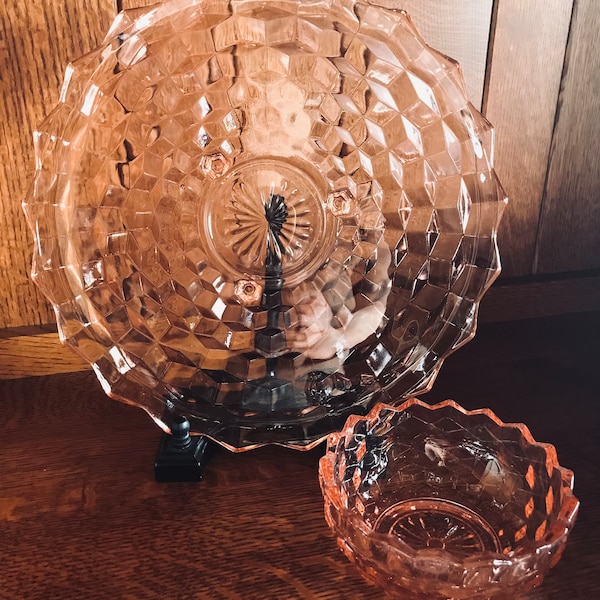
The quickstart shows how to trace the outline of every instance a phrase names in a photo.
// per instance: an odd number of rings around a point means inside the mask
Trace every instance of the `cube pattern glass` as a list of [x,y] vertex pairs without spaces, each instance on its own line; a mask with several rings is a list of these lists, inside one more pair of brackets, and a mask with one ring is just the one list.
[[33,278],[55,307],[61,338],[91,364],[108,395],[142,407],[167,431],[166,409],[187,415],[194,433],[205,434],[236,451],[274,442],[308,449],[342,424],[350,413],[366,411],[379,397],[413,395],[429,387],[444,358],[473,335],[479,301],[500,270],[495,232],[506,200],[493,169],[493,134],[490,125],[467,101],[459,65],[426,45],[406,14],[356,0],[171,0],[150,8],[123,11],[99,48],[68,66],[59,103],[35,133],[37,174],[23,207],[35,237]]
[[573,473],[559,465],[554,446],[536,442],[523,424],[505,424],[488,409],[469,412],[450,400],[431,406],[412,398],[396,408],[378,403],[367,416],[351,416],[341,432],[330,434],[326,455],[320,460],[320,480],[325,502],[325,516],[343,552],[357,565],[364,577],[399,598],[421,600],[461,600],[514,599],[541,583],[546,572],[559,560],[576,517],[579,504],[572,492]]

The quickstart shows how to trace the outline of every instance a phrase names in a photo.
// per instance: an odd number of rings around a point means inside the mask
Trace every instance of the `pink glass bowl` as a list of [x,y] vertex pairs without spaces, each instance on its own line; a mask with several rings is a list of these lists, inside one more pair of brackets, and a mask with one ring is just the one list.
[[546,572],[559,561],[580,505],[572,492],[573,473],[559,465],[554,446],[536,442],[524,424],[505,424],[488,409],[467,411],[450,400],[431,406],[412,398],[397,408],[380,403],[366,416],[351,416],[341,432],[330,435],[326,455],[320,460],[320,480],[325,502],[325,516],[343,552],[358,567],[364,577],[397,597],[423,600],[440,599],[466,600],[485,599],[512,599],[540,584]]

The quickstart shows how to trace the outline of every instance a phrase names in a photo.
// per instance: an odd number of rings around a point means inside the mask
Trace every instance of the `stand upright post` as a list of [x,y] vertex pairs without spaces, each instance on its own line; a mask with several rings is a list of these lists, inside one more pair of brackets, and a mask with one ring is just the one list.
[[197,482],[203,480],[203,469],[215,450],[215,443],[203,436],[190,436],[190,423],[186,417],[173,413],[170,425],[172,434],[162,434],[154,466],[155,478],[156,482]]

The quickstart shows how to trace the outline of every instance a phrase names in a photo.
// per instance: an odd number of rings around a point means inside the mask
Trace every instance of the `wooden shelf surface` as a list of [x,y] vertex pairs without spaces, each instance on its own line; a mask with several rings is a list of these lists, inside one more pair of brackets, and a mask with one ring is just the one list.
[[[304,453],[273,446],[236,455],[221,449],[211,460],[202,484],[155,484],[152,467],[160,432],[143,411],[106,399],[91,371],[0,381],[0,600],[137,599],[201,600],[382,599],[381,591],[364,583],[338,549],[324,521],[317,471],[320,448]],[[540,588],[529,595],[530,600],[592,599],[600,597],[598,570],[600,559],[600,419],[597,373],[600,312],[556,318],[481,325],[475,339],[448,359],[432,391],[422,397],[431,402],[451,397],[468,408],[490,407],[505,421],[525,421],[536,439],[555,444],[561,464],[575,470],[575,492],[581,502],[580,514],[563,557]]]

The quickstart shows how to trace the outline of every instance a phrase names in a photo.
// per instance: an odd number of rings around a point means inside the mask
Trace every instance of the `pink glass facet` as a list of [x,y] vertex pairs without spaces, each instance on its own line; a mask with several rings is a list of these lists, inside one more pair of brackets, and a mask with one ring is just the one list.
[[410,600],[512,600],[541,583],[546,572],[558,562],[577,515],[578,503],[572,492],[573,473],[559,465],[554,446],[536,442],[523,424],[505,424],[487,409],[469,412],[450,400],[431,406],[412,398],[396,408],[378,403],[367,416],[351,416],[342,431],[329,436],[327,454],[320,460],[320,480],[325,502],[325,516],[343,551],[368,581],[378,584],[395,597]]
[[171,0],[153,7],[120,13],[100,48],[69,65],[59,103],[36,132],[37,173],[24,207],[35,237],[33,279],[54,305],[62,339],[91,364],[109,396],[143,407],[164,429],[163,412],[171,407],[189,418],[193,432],[210,436],[233,450],[271,443],[308,449],[358,409],[364,410],[389,392],[395,397],[417,394],[430,386],[443,359],[473,335],[479,301],[500,270],[495,236],[505,197],[493,170],[493,138],[491,126],[467,101],[458,64],[426,46],[406,14],[353,0],[275,1]]

